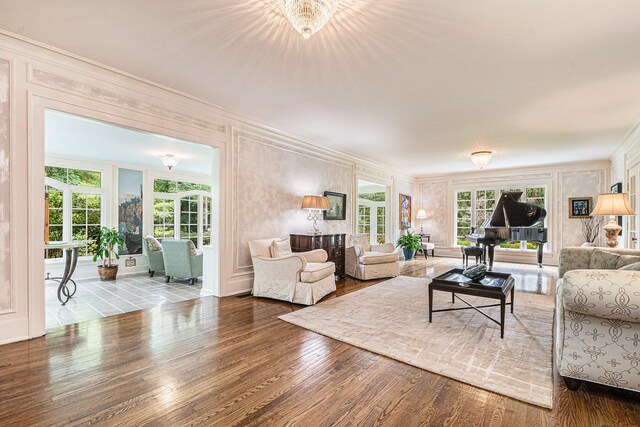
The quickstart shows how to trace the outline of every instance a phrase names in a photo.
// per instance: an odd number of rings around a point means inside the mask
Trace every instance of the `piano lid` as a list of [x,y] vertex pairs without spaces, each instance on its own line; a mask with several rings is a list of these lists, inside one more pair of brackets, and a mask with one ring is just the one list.
[[490,222],[490,227],[528,227],[536,225],[546,217],[546,210],[538,205],[531,204],[518,201],[522,195],[522,192],[503,192],[493,213]]

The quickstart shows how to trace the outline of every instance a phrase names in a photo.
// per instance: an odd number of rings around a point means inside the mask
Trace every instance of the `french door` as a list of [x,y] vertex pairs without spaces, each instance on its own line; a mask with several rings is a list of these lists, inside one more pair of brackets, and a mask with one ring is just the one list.
[[629,169],[628,181],[629,201],[636,214],[637,215],[629,217],[628,231],[629,247],[635,249],[640,249],[639,235],[640,231],[640,196],[639,198],[640,186],[639,180],[640,178],[640,164],[639,164]]

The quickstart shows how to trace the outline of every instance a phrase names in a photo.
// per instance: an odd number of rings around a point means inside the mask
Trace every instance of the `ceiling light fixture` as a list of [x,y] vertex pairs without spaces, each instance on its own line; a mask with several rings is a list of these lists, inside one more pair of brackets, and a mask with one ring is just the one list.
[[165,166],[170,170],[175,167],[179,163],[179,159],[172,154],[166,154],[162,156],[161,155],[160,159],[164,166]]
[[336,10],[340,0],[280,0],[280,6],[286,16],[297,31],[306,39],[320,30],[331,18]]
[[470,154],[471,159],[475,166],[482,170],[485,168],[492,158],[493,152],[484,150],[485,151],[477,151]]

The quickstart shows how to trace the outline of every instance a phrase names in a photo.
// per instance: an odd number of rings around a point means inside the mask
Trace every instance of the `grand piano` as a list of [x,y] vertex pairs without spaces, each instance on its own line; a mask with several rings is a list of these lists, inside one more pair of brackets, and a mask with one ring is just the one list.
[[542,268],[543,248],[548,239],[546,228],[540,226],[546,216],[546,210],[538,205],[519,202],[522,192],[503,192],[491,217],[486,220],[481,227],[472,230],[472,234],[465,236],[465,240],[482,245],[484,249],[483,260],[485,264],[488,256],[488,269],[492,270],[493,266],[495,246],[507,241],[528,241],[537,243],[537,262]]

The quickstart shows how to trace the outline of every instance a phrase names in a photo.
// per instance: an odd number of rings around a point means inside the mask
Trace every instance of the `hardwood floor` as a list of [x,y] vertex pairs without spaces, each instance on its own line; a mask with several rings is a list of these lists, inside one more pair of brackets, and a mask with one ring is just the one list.
[[[587,383],[575,392],[568,392],[558,377],[554,378],[555,404],[553,412],[460,383],[319,335],[277,319],[278,315],[302,308],[288,303],[247,297],[209,298],[186,301],[52,329],[46,337],[0,347],[0,425],[238,425],[391,425],[592,426],[640,426],[640,394]],[[495,270],[515,273],[517,290],[552,294],[558,269],[498,263]],[[401,274],[415,276],[432,276],[459,264],[459,260],[442,258],[404,262]],[[376,283],[347,279],[340,282],[333,298]]]

